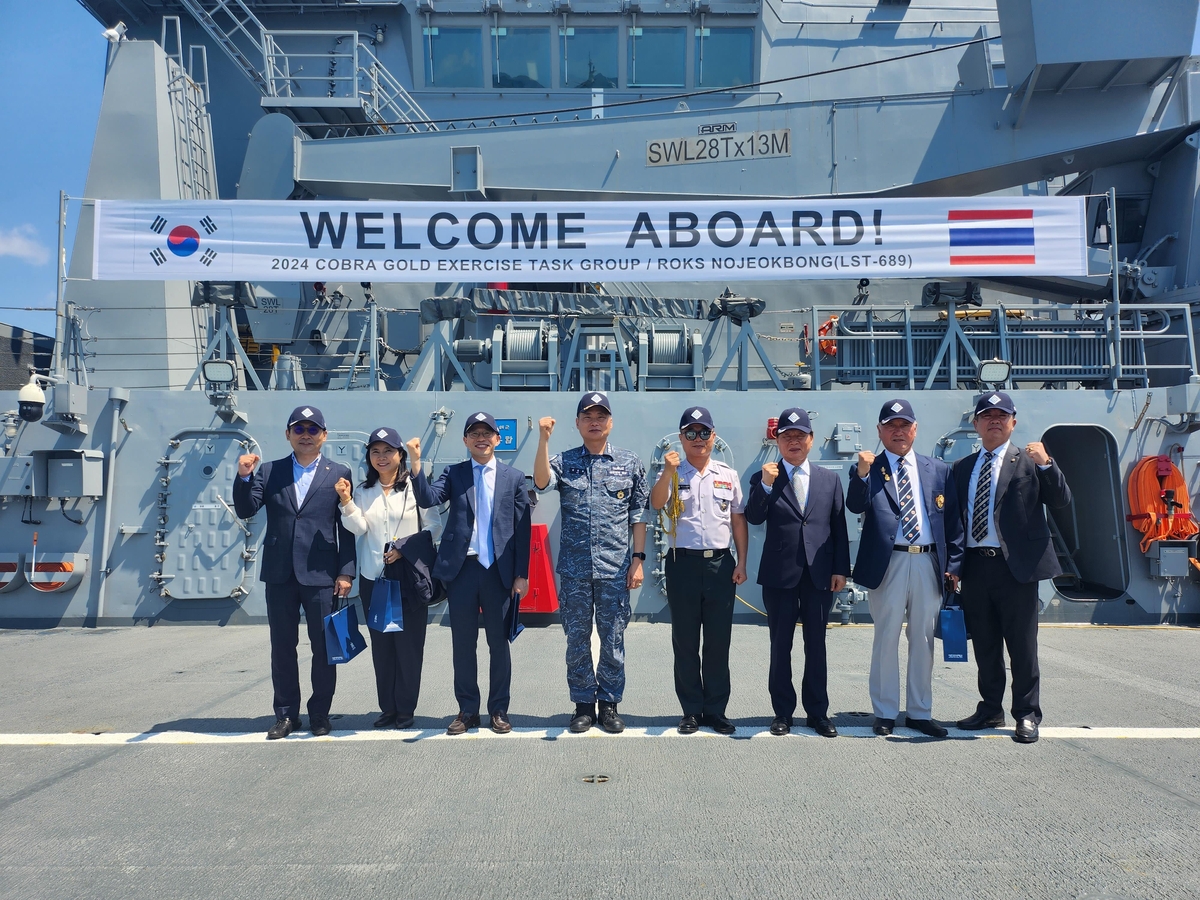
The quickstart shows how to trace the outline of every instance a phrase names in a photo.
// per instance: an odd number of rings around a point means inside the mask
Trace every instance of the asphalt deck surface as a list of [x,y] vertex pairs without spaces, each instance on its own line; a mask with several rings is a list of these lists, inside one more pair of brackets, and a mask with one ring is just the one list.
[[[333,737],[265,742],[263,734],[273,721],[266,627],[174,627],[0,632],[0,897],[598,898],[629,897],[976,898],[1200,898],[1200,629],[1048,627],[1041,631],[1043,738],[1036,746],[1016,745],[1007,731],[957,732],[939,742],[900,727],[892,738],[871,737],[867,677],[872,629],[862,625],[829,630],[831,712],[843,736],[825,740],[802,728],[784,739],[769,736],[766,627],[735,625],[732,652],[734,737],[677,735],[669,625],[634,623],[627,632],[626,735],[568,735],[563,639],[559,626],[529,627],[513,647],[512,735],[441,736],[454,712],[448,627],[430,626],[417,731],[379,733],[369,727],[377,714],[369,653],[340,668]],[[951,722],[975,709],[974,665],[936,663],[934,717]],[[481,677],[486,681],[486,644],[480,636]]]

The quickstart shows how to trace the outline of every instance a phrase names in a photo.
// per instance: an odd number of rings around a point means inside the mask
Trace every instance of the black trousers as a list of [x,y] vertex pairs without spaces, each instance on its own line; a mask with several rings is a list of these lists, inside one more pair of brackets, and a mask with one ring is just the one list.
[[1031,716],[1040,724],[1042,717],[1040,702],[1040,674],[1037,656],[1038,581],[1026,584],[1016,581],[1002,556],[989,557],[981,556],[968,549],[964,560],[961,595],[966,626],[971,636],[978,669],[979,711],[991,714],[1002,714],[1006,679],[1003,649],[1007,645],[1012,671],[1012,714],[1016,719]]
[[[732,554],[726,550],[718,556],[707,558],[668,551],[665,565],[668,602],[671,618],[675,689],[685,715],[725,715],[730,693],[729,657],[735,589],[732,579],[735,564]],[[703,657],[700,649],[703,634]]]
[[495,565],[485,569],[475,556],[467,556],[459,573],[448,585],[448,602],[453,654],[454,688],[460,712],[472,715],[479,714],[481,699],[478,680],[477,649],[480,611],[490,653],[490,685],[487,709],[489,716],[498,712],[507,713],[510,699],[511,665],[507,618],[511,594],[504,588]]
[[805,657],[801,691],[801,701],[807,717],[819,719],[828,717],[829,702],[827,687],[826,627],[833,600],[831,591],[817,588],[806,568],[797,587],[783,589],[762,586],[762,594],[768,617],[771,649],[768,685],[775,715],[791,719],[798,702],[792,678],[792,653],[796,622],[801,622]]
[[[412,718],[418,703],[429,608],[422,600],[403,596],[402,600],[403,630],[396,632],[378,632],[368,628],[380,712],[395,714],[401,720]],[[365,615],[369,617],[375,581],[360,576],[359,593]]]
[[293,575],[287,582],[280,584],[266,584],[266,600],[271,649],[271,666],[276,718],[299,718],[301,697],[297,654],[300,614],[303,609],[312,651],[311,674],[312,694],[307,705],[310,718],[321,719],[328,718],[336,685],[336,666],[328,664],[324,631],[324,616],[332,612],[333,586],[317,587],[300,584]]

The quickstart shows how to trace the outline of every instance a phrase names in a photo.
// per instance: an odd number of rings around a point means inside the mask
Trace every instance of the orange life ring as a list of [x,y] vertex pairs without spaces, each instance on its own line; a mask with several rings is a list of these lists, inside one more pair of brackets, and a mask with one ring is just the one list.
[[838,316],[834,315],[829,318],[818,330],[818,345],[821,353],[828,356],[836,356],[837,352],[837,344],[836,340],[824,337],[833,332],[836,327],[838,320]]

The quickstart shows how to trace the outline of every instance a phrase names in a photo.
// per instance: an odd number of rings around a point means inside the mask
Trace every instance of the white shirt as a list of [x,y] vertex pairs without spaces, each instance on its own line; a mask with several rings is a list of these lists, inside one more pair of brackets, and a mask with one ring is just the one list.
[[[488,560],[489,566],[492,561],[486,544],[490,535],[491,521],[494,504],[496,469],[496,460],[494,456],[484,465],[470,458],[473,485],[477,476],[478,466],[483,466],[483,485],[488,501],[482,510],[478,497],[476,497],[476,514],[467,555],[475,555]],[[481,530],[481,520],[486,522],[486,527]]]
[[986,449],[981,448],[968,485],[966,528],[966,547],[988,547],[999,548],[1000,544],[995,525],[995,506],[1000,470],[1008,452],[1011,441],[1007,441],[992,452],[991,483],[987,517],[988,533],[982,541],[976,541],[972,535],[972,526],[979,473],[985,461]]
[[710,460],[702,474],[684,458],[677,470],[680,482],[679,497],[683,504],[683,512],[676,524],[674,546],[687,549],[716,550],[730,547],[732,540],[731,522],[733,513],[741,514],[744,508],[739,475],[735,470],[718,461]]
[[[904,458],[905,471],[912,493],[918,522],[919,534],[914,544],[922,546],[934,543],[932,532],[924,502],[916,454],[911,448]],[[897,489],[897,499],[899,496],[898,474],[900,457],[885,449],[885,453],[892,477]],[[910,543],[904,535],[903,525],[898,523],[894,544],[906,545]]]
[[[411,486],[407,482],[402,490],[390,490],[386,496],[378,483],[371,487],[355,489],[351,501],[341,506],[342,522],[350,532],[360,536],[358,544],[358,566],[360,575],[370,580],[379,579],[384,567],[383,552],[389,542],[411,536],[419,530],[418,508]],[[436,510],[427,510],[422,514],[427,518],[436,516]]]
[[788,483],[791,484],[792,478],[795,471],[799,470],[801,474],[801,480],[805,489],[804,495],[805,503],[802,512],[807,512],[808,501],[811,490],[809,460],[806,458],[804,462],[799,465],[794,467],[785,460],[782,463]]

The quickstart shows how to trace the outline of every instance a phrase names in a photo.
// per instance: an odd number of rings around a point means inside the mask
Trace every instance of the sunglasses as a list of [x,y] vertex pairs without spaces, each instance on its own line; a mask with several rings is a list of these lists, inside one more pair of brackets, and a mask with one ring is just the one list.
[[310,425],[297,424],[290,427],[291,432],[298,435],[305,434],[315,436],[320,434],[325,430],[319,426],[314,424]]
[[690,429],[683,432],[683,436],[687,441],[702,440],[706,441],[712,436],[713,431],[709,429],[702,429],[698,430]]

